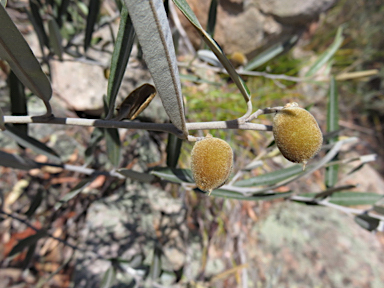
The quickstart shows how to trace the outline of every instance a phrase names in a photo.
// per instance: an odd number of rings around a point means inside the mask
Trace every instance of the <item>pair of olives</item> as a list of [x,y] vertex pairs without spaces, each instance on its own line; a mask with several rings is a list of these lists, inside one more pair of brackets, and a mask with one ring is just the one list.
[[[314,117],[306,110],[299,107],[297,103],[289,103],[276,113],[273,120],[273,134],[278,148],[284,157],[288,160],[295,163],[302,163],[304,168],[310,158],[316,155],[320,149],[323,141],[322,133]],[[191,168],[197,187],[203,191],[210,193],[225,184],[232,170],[233,162],[233,151],[229,144],[223,140],[215,138],[208,134],[206,138],[195,143],[191,153]]]

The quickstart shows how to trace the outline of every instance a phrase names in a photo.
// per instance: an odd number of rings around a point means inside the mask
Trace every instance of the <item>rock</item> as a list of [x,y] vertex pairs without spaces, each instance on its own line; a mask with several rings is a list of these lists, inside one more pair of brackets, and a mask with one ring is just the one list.
[[260,0],[260,8],[263,13],[271,15],[277,18],[277,21],[281,23],[297,25],[305,24],[316,19],[321,13],[327,10],[335,4],[336,0],[304,0],[300,1],[294,0]]
[[[252,58],[257,54],[257,50],[263,47],[268,47],[279,42],[284,42],[291,38],[294,34],[300,34],[303,30],[303,26],[308,25],[319,16],[319,14],[325,11],[334,4],[336,0],[309,1],[303,0],[293,1],[273,0],[275,1],[263,0],[221,0],[217,10],[217,19],[214,37],[226,54],[231,54],[235,52],[240,52],[246,55],[248,59]],[[203,27],[206,27],[210,1],[188,0],[188,3],[196,15]],[[180,20],[185,28],[189,37],[196,48],[200,48],[201,38],[186,18],[178,11]]]

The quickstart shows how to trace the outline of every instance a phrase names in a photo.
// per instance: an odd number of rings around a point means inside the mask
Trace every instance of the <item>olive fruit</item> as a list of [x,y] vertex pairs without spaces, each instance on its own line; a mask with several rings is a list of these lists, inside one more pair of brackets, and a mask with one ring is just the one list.
[[283,109],[278,111],[275,115],[273,121],[273,134],[278,148],[285,158],[292,162],[304,164],[303,169],[308,161],[310,159],[316,155],[322,146],[323,138],[321,131],[314,117],[306,110],[298,106],[298,104],[293,102],[285,105]]
[[196,142],[191,152],[191,168],[195,182],[198,188],[210,194],[213,190],[224,185],[232,170],[233,160],[233,151],[229,144],[223,140],[215,138],[208,134],[204,139]]

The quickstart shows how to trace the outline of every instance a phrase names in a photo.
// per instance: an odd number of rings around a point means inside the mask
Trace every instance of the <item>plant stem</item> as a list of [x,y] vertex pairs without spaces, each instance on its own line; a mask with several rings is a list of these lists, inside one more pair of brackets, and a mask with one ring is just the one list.
[[[134,121],[123,121],[101,120],[77,118],[61,118],[55,117],[47,118],[28,116],[4,116],[4,123],[23,124],[39,123],[42,124],[51,124],[68,125],[93,127],[112,128],[139,129],[168,132],[175,135],[180,138],[184,138],[181,131],[180,131],[172,124],[167,123],[163,124],[155,123],[146,123]],[[236,129],[249,130],[268,131],[272,131],[272,126],[253,123],[240,123],[243,121],[235,120],[230,121],[216,121],[210,122],[188,123],[186,125],[188,130],[222,129]]]

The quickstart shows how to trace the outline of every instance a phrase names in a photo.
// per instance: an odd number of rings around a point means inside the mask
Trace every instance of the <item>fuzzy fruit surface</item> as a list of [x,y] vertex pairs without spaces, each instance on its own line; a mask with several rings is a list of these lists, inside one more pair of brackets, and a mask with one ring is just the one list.
[[218,188],[225,184],[232,170],[233,158],[233,151],[229,144],[223,140],[208,135],[206,138],[195,143],[191,153],[191,168],[197,187],[203,191],[210,193],[214,189]]
[[314,117],[306,110],[300,107],[295,103],[291,103],[286,105],[283,109],[277,112],[273,120],[273,133],[277,146],[284,157],[292,162],[306,164],[309,159],[316,155],[322,146],[323,138],[321,131]]

